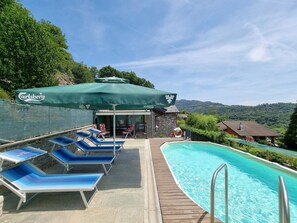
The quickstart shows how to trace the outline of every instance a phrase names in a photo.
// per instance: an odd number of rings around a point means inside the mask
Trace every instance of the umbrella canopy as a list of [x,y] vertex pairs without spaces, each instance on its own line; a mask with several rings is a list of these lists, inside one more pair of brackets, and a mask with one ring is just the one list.
[[64,107],[72,108],[97,109],[113,109],[113,130],[114,152],[115,155],[115,109],[149,109],[161,107],[168,107],[175,104],[176,98],[176,94],[145,87],[129,84],[127,80],[120,78],[110,77],[112,78],[98,78],[96,81],[100,83],[90,83],[71,85],[58,86],[39,88],[17,90],[16,103]]
[[42,105],[75,108],[98,109],[112,109],[115,104],[117,109],[149,109],[157,107],[167,107],[174,104],[176,99],[176,94],[150,88],[135,85],[125,82],[125,79],[117,78],[99,78],[99,83],[88,83],[72,85],[57,86],[40,88],[24,89],[18,90],[16,99],[17,103],[26,104],[37,104]]

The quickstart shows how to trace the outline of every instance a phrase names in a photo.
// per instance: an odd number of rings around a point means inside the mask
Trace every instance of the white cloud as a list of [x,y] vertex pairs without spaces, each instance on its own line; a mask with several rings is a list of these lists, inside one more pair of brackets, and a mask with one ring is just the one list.
[[251,61],[259,62],[263,62],[270,61],[272,59],[266,47],[264,46],[260,46],[258,47],[257,47],[251,50],[248,54],[249,59],[253,60]]

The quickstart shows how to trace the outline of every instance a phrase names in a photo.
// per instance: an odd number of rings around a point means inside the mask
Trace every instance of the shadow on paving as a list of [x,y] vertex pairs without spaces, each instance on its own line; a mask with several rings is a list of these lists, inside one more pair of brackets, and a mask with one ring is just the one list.
[[[135,188],[141,188],[141,171],[139,149],[129,149],[122,150],[108,175],[103,177],[99,182],[97,186],[99,191],[106,191],[114,189]],[[79,192],[58,192],[56,193],[41,193],[26,204],[21,207],[20,212],[43,211],[52,211],[75,210],[84,210],[85,208]],[[10,193],[5,197],[3,209],[4,212],[9,213],[18,212],[15,210],[19,201],[18,197],[12,193]],[[103,169],[104,168],[92,165],[89,166],[75,167],[68,173],[103,173]],[[58,164],[53,168],[45,172],[49,173],[63,173],[62,165]],[[93,194],[90,192],[86,192],[87,200],[89,194]],[[99,198],[95,195],[94,200]]]
[[[19,198],[13,194],[6,195],[3,208],[3,212],[10,213],[25,212],[48,211],[52,211],[75,210],[84,210],[85,207],[79,192],[62,192],[60,193],[40,193],[30,201],[27,203],[23,204],[20,210],[16,212],[16,208],[19,201]],[[86,196],[90,193],[87,191]]]
[[140,160],[139,149],[126,149],[121,153],[113,166],[113,167],[109,173],[109,175],[103,178],[98,186],[98,189],[101,190],[118,189],[125,188],[140,188],[141,186],[141,171]]

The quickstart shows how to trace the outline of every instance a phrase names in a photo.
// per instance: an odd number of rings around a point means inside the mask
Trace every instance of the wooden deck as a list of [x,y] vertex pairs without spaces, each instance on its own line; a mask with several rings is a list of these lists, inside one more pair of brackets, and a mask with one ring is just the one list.
[[[160,150],[160,146],[164,143],[168,141],[172,141],[175,139],[150,139],[150,144],[153,162],[158,193],[163,223],[206,223],[210,223],[210,215],[204,210],[198,206],[184,194],[176,184],[164,158]],[[216,219],[215,218],[215,222],[220,223],[222,222]]]

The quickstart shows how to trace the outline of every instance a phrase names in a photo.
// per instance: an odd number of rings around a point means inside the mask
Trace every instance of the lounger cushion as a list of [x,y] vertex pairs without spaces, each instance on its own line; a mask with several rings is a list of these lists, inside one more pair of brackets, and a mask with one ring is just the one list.
[[[89,140],[95,144],[106,144],[113,145],[114,142],[112,141],[108,141],[102,140],[94,136],[90,136],[89,139]],[[117,145],[122,145],[126,142],[123,140],[116,140],[115,143]]]
[[75,134],[80,137],[83,138],[87,138],[91,136],[89,133],[81,131],[82,132],[76,132]]
[[102,178],[103,174],[53,174],[47,175],[42,171],[36,167],[31,164],[27,163],[22,164],[10,169],[4,171],[0,174],[5,180],[9,182],[23,192],[34,192],[32,193],[41,192],[80,191],[90,191],[94,189],[101,178]]
[[82,156],[76,155],[65,148],[62,148],[54,152],[51,154],[64,163],[66,163],[70,165],[73,165],[78,164],[76,165],[85,164],[108,164],[112,163],[115,157],[113,156]]
[[51,142],[58,145],[63,146],[67,146],[72,144],[76,141],[71,138],[64,136],[59,136],[61,137],[57,137],[49,140]]
[[92,133],[97,134],[101,133],[101,130],[95,129],[96,128],[91,128],[88,130]]
[[9,161],[16,163],[18,163],[30,160],[43,155],[47,153],[46,151],[32,147],[33,146],[26,146],[20,148],[7,151],[3,152],[0,153],[0,159],[6,160]]
[[[99,151],[97,152],[101,151],[105,152],[109,151],[113,151],[113,146],[91,146],[83,140],[80,140],[75,143],[79,148],[86,152]],[[119,150],[121,150],[121,147],[119,146],[115,146],[116,151]]]

